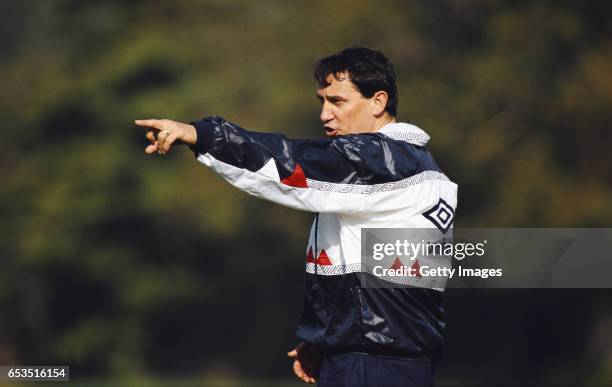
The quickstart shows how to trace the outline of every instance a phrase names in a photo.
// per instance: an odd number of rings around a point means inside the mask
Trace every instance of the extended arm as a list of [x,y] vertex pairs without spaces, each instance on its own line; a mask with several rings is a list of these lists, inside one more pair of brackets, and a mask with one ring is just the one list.
[[197,130],[197,142],[192,148],[196,154],[197,160],[211,168],[234,186],[251,194],[296,209],[315,212],[342,212],[358,210],[355,205],[346,203],[346,196],[337,201],[326,192],[315,189],[309,186],[316,180],[332,181],[341,179],[354,173],[354,167],[334,146],[332,139],[308,140],[293,140],[279,134],[254,132],[245,130],[219,117],[210,117],[193,123]]
[[197,160],[211,168],[234,186],[250,194],[296,209],[314,212],[359,213],[397,209],[398,204],[392,187],[399,184],[388,169],[385,160],[385,143],[375,135],[342,136],[331,139],[309,140],[291,140],[283,135],[248,131],[219,117],[209,117],[189,125],[167,120],[150,120],[136,121],[138,125],[150,127],[157,131],[157,140],[150,131],[147,136],[153,143],[147,147],[147,153],[166,153],[173,143],[179,140],[189,144],[196,154]]

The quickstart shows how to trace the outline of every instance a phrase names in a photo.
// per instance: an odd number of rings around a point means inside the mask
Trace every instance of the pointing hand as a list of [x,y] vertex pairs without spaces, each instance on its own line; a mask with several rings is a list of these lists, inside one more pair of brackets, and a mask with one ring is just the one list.
[[148,119],[144,120],[135,120],[135,125],[146,127],[147,131],[146,138],[152,143],[146,147],[145,151],[148,155],[156,152],[159,154],[164,154],[168,152],[172,146],[179,141],[186,144],[192,145],[196,143],[197,134],[194,126],[166,119]]

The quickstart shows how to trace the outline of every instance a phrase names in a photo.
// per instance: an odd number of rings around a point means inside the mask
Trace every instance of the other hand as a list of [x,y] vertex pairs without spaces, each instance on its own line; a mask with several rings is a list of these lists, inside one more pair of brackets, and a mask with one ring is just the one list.
[[293,365],[293,370],[296,376],[301,380],[307,383],[315,383],[316,381],[315,377],[318,371],[319,360],[320,356],[319,350],[312,344],[301,343],[294,349],[286,354],[294,360]]

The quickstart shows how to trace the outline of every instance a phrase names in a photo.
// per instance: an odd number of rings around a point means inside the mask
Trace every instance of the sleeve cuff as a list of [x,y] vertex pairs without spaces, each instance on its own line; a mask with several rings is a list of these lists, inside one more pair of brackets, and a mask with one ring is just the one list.
[[192,122],[190,123],[195,127],[197,136],[195,144],[188,146],[196,155],[208,153],[212,147],[214,142],[213,135],[213,131],[217,124],[216,119],[218,117],[207,117],[201,120]]

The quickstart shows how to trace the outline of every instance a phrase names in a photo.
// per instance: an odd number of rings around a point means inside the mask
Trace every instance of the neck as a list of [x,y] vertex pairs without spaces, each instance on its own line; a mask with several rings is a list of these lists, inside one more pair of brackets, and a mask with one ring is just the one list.
[[396,121],[395,117],[393,117],[388,114],[385,114],[379,118],[377,118],[373,126],[373,128],[372,132],[376,132],[382,128],[384,126],[390,123],[395,123]]

